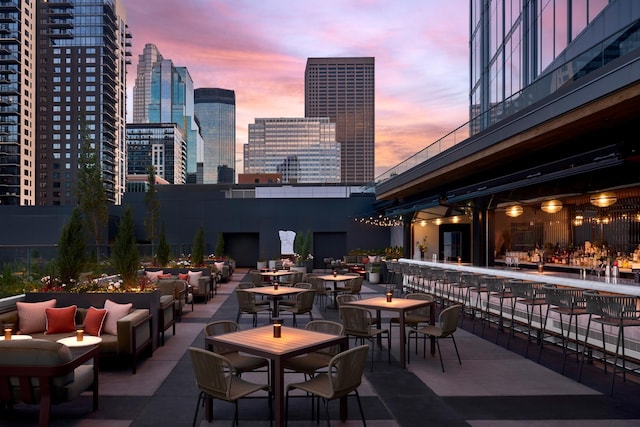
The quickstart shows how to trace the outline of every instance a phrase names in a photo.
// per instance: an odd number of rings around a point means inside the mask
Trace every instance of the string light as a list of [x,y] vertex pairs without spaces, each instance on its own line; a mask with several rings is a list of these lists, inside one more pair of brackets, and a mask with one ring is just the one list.
[[355,222],[358,222],[363,224],[376,226],[383,227],[392,227],[401,226],[403,223],[401,218],[390,218],[381,214],[376,217],[372,216],[368,217],[355,218]]

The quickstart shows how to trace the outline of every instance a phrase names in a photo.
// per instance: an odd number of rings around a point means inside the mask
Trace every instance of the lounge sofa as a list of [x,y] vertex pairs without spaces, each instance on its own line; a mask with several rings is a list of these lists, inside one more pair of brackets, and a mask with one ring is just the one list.
[[[130,364],[133,374],[135,374],[139,355],[145,351],[152,353],[152,317],[149,309],[133,308],[130,312],[116,322],[116,334],[103,331],[101,335],[102,340],[99,344],[99,350],[101,357],[109,357],[127,360]],[[46,334],[44,328],[40,330],[27,333],[34,339],[42,339],[55,342],[59,339],[75,335],[75,331],[69,332]],[[20,320],[17,307],[16,309],[0,314],[0,324],[12,324],[14,331],[21,331]],[[77,307],[75,319],[76,325],[83,325],[89,308]],[[69,305],[57,301],[56,307],[65,307]]]
[[69,348],[62,344],[48,340],[33,339],[23,340],[0,341],[0,407],[10,406],[17,402],[23,402],[29,404],[40,404],[39,419],[39,427],[49,426],[51,408],[51,404],[71,401],[87,390],[92,390],[92,411],[98,410],[98,357],[99,351],[96,347],[88,349],[80,354],[73,357]]
[[214,296],[217,284],[217,279],[215,274],[213,274],[210,268],[165,268],[146,268],[139,274],[153,273],[157,273],[161,271],[164,275],[169,275],[173,279],[180,278],[179,275],[184,274],[188,274],[189,271],[194,272],[202,272],[202,275],[196,280],[188,280],[193,298],[201,298],[206,303]]

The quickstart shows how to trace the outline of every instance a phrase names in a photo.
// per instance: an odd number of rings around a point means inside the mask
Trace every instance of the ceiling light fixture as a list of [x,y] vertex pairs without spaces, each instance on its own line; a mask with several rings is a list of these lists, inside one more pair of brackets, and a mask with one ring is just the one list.
[[590,197],[590,203],[595,206],[602,208],[609,207],[617,202],[617,198],[615,192],[602,192],[604,193],[595,194]]
[[541,210],[547,213],[553,214],[558,212],[562,210],[563,206],[562,202],[556,199],[552,199],[554,200],[548,200],[541,203]]
[[523,214],[523,207],[520,205],[513,205],[511,206],[510,206],[506,209],[505,214],[510,217],[515,218]]

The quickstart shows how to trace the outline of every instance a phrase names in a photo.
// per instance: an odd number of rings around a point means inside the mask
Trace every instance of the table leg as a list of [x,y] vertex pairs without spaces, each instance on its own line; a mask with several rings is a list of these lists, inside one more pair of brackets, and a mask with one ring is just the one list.
[[275,358],[272,362],[272,384],[274,396],[274,419],[276,427],[283,427],[285,423],[284,416],[284,371],[282,362],[279,358]]
[[[343,422],[347,420],[348,414],[348,405],[347,396],[345,395],[339,399],[340,411],[340,417]],[[348,348],[348,340],[346,340],[340,344],[340,351],[346,351]]]
[[399,313],[399,329],[400,351],[400,356],[401,364],[402,368],[406,368],[406,342],[405,319],[405,314],[402,309]]
[[[430,320],[429,320],[431,325],[435,325],[436,320],[435,319],[435,303],[431,303],[433,304],[430,307],[429,314],[430,312]],[[436,351],[436,341],[435,337],[430,337],[430,345],[431,355],[434,356]]]

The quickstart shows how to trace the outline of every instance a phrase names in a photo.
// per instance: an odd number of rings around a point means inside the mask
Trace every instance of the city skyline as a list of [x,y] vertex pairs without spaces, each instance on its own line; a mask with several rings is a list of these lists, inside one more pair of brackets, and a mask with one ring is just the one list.
[[[236,169],[242,171],[242,146],[247,143],[248,125],[257,118],[304,117],[304,72],[308,57],[338,57],[371,56],[376,58],[376,177],[468,120],[468,1],[433,2],[407,1],[395,3],[365,0],[331,1],[318,6],[311,2],[268,1],[257,3],[247,1],[183,1],[178,9],[173,1],[154,1],[152,10],[141,0],[124,0],[129,28],[133,35],[131,51],[135,62],[128,69],[128,93],[131,100],[137,58],[146,43],[154,43],[165,57],[172,59],[175,65],[187,67],[196,87],[217,87],[236,91],[237,107]],[[133,112],[129,102],[128,119]]]

